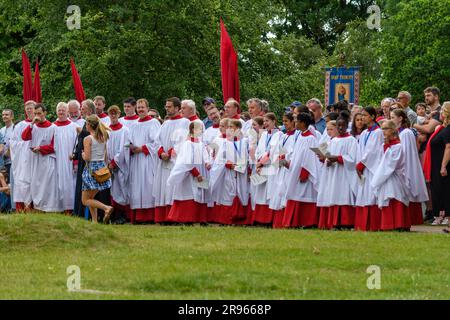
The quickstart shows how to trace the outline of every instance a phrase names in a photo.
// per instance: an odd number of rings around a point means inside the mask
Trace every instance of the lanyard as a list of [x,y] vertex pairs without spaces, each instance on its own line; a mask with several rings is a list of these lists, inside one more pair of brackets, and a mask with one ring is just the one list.
[[300,131],[302,130],[297,130],[296,136],[295,139],[295,143],[296,143],[298,139],[302,132]]
[[370,128],[368,129],[369,133],[365,138],[364,142],[364,146],[366,146],[369,138],[373,131],[375,131],[375,129],[379,126],[376,124],[374,125]]
[[287,136],[283,141],[282,146],[284,147],[287,141],[291,136],[292,135],[287,135]]
[[242,140],[243,139],[239,140],[239,149],[237,148],[236,141],[233,141],[234,148],[236,152],[236,153],[239,157],[241,155],[242,145]]

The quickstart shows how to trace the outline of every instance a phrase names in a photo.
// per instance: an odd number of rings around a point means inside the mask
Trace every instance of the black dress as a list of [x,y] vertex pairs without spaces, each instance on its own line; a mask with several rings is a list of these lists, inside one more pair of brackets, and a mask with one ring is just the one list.
[[[436,135],[431,142],[431,192],[433,212],[433,216],[439,216],[440,211],[445,210],[448,216],[450,213],[450,176],[442,177],[440,172],[445,149],[447,144],[450,144],[450,126],[447,126]],[[447,172],[450,173],[450,161],[447,166]]]
[[85,208],[82,204],[81,198],[82,192],[82,175],[85,164],[85,162],[82,157],[82,153],[84,149],[83,141],[85,137],[86,137],[90,134],[86,129],[86,124],[82,127],[82,131],[78,135],[77,139],[77,143],[74,154],[75,158],[73,159],[78,160],[78,166],[76,182],[75,195],[74,211],[74,215],[81,217],[84,217]]

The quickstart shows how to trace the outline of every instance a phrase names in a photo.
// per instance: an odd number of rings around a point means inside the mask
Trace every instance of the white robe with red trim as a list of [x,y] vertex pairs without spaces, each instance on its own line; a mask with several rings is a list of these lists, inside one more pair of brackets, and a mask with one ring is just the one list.
[[76,178],[76,171],[74,171],[73,163],[69,158],[73,152],[73,147],[77,139],[77,129],[79,126],[75,123],[69,120],[65,122],[56,121],[55,124],[54,143],[54,147],[56,158],[56,165],[58,176],[58,188],[59,200],[61,203],[63,210],[73,210],[74,205]]
[[111,122],[110,118],[109,117],[106,113],[103,113],[97,116],[99,117],[101,122],[107,126],[109,127],[109,126]]
[[[366,168],[364,169],[363,174],[365,180],[363,184],[358,181],[354,186],[354,192],[356,195],[355,205],[360,207],[376,205],[377,203],[377,199],[376,194],[371,186],[371,182],[374,174],[383,156],[384,135],[381,129],[379,128],[369,132],[369,129],[364,130],[361,135],[358,143],[357,164],[360,162],[364,164]],[[356,169],[354,174],[357,175]]]
[[206,164],[210,164],[210,158],[207,150],[205,146],[202,142],[194,142],[187,140],[176,147],[177,158],[174,166],[166,183],[174,190],[173,196],[173,200],[185,201],[188,200],[193,200],[198,203],[212,205],[210,188],[208,189],[199,188],[194,185],[194,179],[196,179],[191,172],[195,167],[201,176],[209,180],[209,172],[206,167]]
[[317,207],[328,207],[337,205],[352,206],[355,204],[355,198],[354,187],[357,183],[356,172],[357,141],[352,135],[347,137],[335,137],[330,141],[328,150],[332,156],[342,156],[343,160],[343,164],[335,163],[328,167],[326,165],[322,166],[322,174],[321,172],[317,201]]
[[119,120],[120,123],[125,126],[129,128],[129,129],[138,122],[139,118],[139,116],[137,115],[133,116],[129,116],[121,117]]
[[30,141],[24,141],[22,138],[22,131],[32,122],[22,121],[14,127],[13,135],[10,141],[11,163],[11,168],[13,176],[13,187],[12,202],[21,202],[27,204],[31,204],[31,190],[30,192],[31,178],[32,152],[30,152]]
[[130,205],[131,209],[149,209],[155,207],[155,200],[152,193],[156,166],[157,151],[159,147],[158,139],[159,131],[161,126],[158,120],[148,117],[146,121],[139,121],[130,128],[130,141],[133,146],[140,147],[145,146],[149,153],[148,154],[142,153],[131,155],[130,166],[129,184],[130,198]]
[[412,130],[408,129],[403,129],[399,135],[401,143],[405,156],[405,172],[406,176],[409,181],[411,195],[410,202],[425,202],[429,200],[425,179],[422,167],[420,163],[416,141],[416,138]]
[[[248,139],[244,138],[238,141],[231,141],[221,138],[222,141],[218,140],[218,148],[216,157],[211,170],[211,184],[210,186],[214,201],[218,204],[226,206],[232,206],[235,198],[237,196],[243,206],[247,206],[249,198],[249,189],[248,172],[247,168],[248,164]],[[227,168],[226,165],[227,162],[245,167],[245,172],[241,173]]]
[[[320,178],[322,167],[316,155],[310,148],[317,147],[319,139],[312,135],[303,136],[301,133],[297,139],[297,141],[293,147],[290,164],[290,167],[285,178],[286,179],[283,195],[283,189],[280,189],[279,196],[283,197],[282,205],[286,207],[287,201],[291,200],[301,202],[312,203],[316,203],[320,181]],[[303,183],[300,182],[300,176],[302,169],[305,169],[309,174],[307,182]]]
[[38,125],[33,125],[31,133],[31,140],[30,147],[46,146],[49,147],[50,145],[53,150],[50,154],[32,153],[31,187],[31,196],[34,208],[41,211],[48,212],[59,212],[63,211],[63,206],[60,200],[58,189],[58,174],[56,164],[56,155],[54,152],[54,146],[53,142],[56,126],[50,123],[50,126],[46,127],[41,127]]
[[[167,119],[162,125],[159,134],[159,140],[158,155],[156,162],[155,181],[153,187],[153,195],[155,198],[155,207],[161,207],[168,206],[173,204],[173,187],[168,185],[167,181],[170,175],[172,169],[175,164],[177,155],[173,152],[178,145],[184,141],[189,132],[189,127],[190,121],[187,119],[178,117],[175,119]],[[169,160],[164,161],[158,156],[162,153],[170,153],[171,156]]]
[[213,143],[216,138],[220,135],[221,135],[220,129],[213,126],[212,126],[207,129],[206,130],[203,135],[203,139],[202,139],[205,145],[208,146],[212,143]]
[[111,198],[117,203],[123,206],[129,205],[129,177],[130,153],[129,143],[130,145],[129,129],[121,124],[117,125],[111,125],[111,130],[109,133],[109,138],[107,142],[107,156],[109,164],[112,162],[116,165],[112,172]]
[[[277,130],[276,132],[272,133],[271,138],[267,131],[263,132],[258,144],[255,155],[257,161],[268,156],[268,162],[262,167],[261,175],[267,177],[267,181],[252,188],[252,192],[251,197],[252,201],[252,205],[268,205],[271,197],[274,196],[276,184],[275,183],[278,162],[278,158],[280,153],[279,142],[283,135],[281,131]],[[252,174],[256,174],[256,170],[252,173]]]
[[[273,210],[281,210],[283,207],[283,199],[286,193],[287,189],[287,178],[289,169],[284,166],[277,166],[276,176],[274,180],[274,195],[270,197],[269,208]],[[279,141],[278,149],[280,150],[280,155],[285,161],[291,162],[295,144],[295,132],[292,134],[284,134]]]
[[403,145],[399,144],[391,145],[385,152],[372,180],[371,185],[374,190],[377,194],[377,203],[379,208],[388,207],[391,199],[395,199],[407,206],[409,206],[409,200],[411,196],[410,189],[409,180],[406,175],[405,165],[406,159],[403,149]]

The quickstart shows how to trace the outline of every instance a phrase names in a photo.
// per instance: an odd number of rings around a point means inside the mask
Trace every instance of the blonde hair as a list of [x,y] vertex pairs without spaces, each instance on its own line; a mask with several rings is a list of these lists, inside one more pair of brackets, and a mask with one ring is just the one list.
[[443,103],[441,110],[444,120],[443,118],[443,125],[446,126],[449,124],[450,124],[450,101],[447,101]]
[[387,120],[382,124],[389,129],[391,129],[393,131],[393,135],[396,137],[400,136],[399,135],[396,124],[395,124],[393,120]]
[[148,109],[150,108],[148,100],[144,98],[137,100],[136,104],[143,103],[145,104]]
[[331,126],[337,127],[337,121],[335,120],[331,120],[326,124],[328,128],[328,125],[333,125]]
[[107,111],[108,114],[112,112],[113,113],[119,114],[120,116],[121,112],[120,108],[116,105],[113,105],[109,107]]
[[106,142],[109,138],[109,134],[110,128],[108,127],[101,121],[100,120],[97,115],[91,115],[86,118],[87,125],[88,124],[95,131],[94,134],[94,138],[99,141],[104,142]]
[[230,126],[230,119],[228,118],[224,118],[220,120],[220,124],[225,126],[228,127]]

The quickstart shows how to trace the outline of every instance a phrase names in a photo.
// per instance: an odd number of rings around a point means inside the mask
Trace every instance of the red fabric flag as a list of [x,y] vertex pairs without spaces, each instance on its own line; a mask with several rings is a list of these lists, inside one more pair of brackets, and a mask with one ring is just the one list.
[[86,98],[83,86],[78,72],[74,62],[73,58],[71,58],[71,66],[72,76],[76,97],[77,101],[81,104]]
[[220,20],[221,30],[221,46],[220,50],[221,54],[221,62],[222,84],[222,89],[223,93],[224,103],[226,103],[229,98],[233,98],[240,103],[239,75],[238,74],[238,61],[237,54],[234,48],[230,37],[226,29],[222,19]]
[[24,103],[32,99],[33,94],[32,93],[32,78],[31,67],[26,53],[23,48],[22,51],[22,59],[23,79],[23,97]]
[[32,92],[32,100],[36,101],[34,102],[41,103],[42,101],[42,95],[40,79],[39,65],[38,61],[36,61],[35,68],[35,72],[33,85]]

